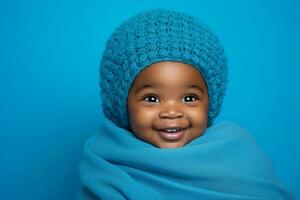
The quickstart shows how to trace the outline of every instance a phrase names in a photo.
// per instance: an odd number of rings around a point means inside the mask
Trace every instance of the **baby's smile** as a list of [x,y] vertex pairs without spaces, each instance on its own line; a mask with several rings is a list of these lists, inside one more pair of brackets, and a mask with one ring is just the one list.
[[127,106],[131,129],[138,138],[155,146],[161,148],[174,148],[181,147],[203,134],[207,126],[208,98],[208,94],[205,82],[200,73],[194,68],[186,64],[178,62],[160,62],[149,66],[142,71],[135,79],[130,89],[128,97]]
[[159,129],[159,133],[162,138],[166,140],[178,140],[182,138],[186,132],[187,130],[186,128],[182,129],[183,128],[168,128],[160,130]]

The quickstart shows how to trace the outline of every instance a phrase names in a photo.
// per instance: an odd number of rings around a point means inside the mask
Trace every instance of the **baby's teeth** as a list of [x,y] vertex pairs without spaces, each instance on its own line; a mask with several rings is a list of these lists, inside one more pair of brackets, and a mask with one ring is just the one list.
[[175,132],[179,130],[180,129],[173,128],[175,129],[166,129],[167,132]]

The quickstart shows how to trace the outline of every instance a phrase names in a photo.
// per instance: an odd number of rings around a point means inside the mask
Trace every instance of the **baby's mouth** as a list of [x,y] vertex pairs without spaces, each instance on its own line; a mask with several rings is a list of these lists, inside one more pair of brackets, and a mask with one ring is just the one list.
[[166,140],[177,140],[181,139],[184,135],[186,131],[187,128],[175,127],[168,127],[170,128],[166,128],[160,129],[158,130],[160,137]]

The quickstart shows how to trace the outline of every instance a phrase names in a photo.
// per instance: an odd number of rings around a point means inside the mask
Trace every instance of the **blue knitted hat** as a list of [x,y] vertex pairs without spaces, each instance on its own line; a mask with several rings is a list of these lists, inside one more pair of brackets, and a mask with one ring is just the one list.
[[100,85],[103,110],[104,114],[118,126],[126,129],[130,129],[127,113],[127,98],[130,87],[135,78],[143,69],[152,64],[162,61],[174,61],[189,64],[199,71],[205,80],[208,90],[209,99],[208,122],[208,127],[212,125],[213,121],[219,113],[225,92],[227,83],[227,60],[222,45],[214,33],[206,26],[190,16],[180,12],[160,9],[143,12],[129,19],[119,26],[107,41],[100,68]]

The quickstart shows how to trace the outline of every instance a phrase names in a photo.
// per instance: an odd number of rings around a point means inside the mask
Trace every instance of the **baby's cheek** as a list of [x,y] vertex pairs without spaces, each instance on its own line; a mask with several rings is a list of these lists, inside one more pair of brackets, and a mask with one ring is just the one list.
[[202,108],[198,108],[200,109],[195,109],[189,112],[189,117],[193,124],[194,123],[196,125],[205,125],[207,122],[207,110]]
[[134,113],[132,113],[132,120],[131,120],[134,125],[133,125],[136,129],[141,130],[145,130],[151,128],[154,120],[155,118],[155,113],[153,109],[136,109]]

